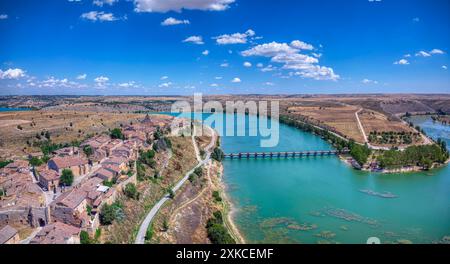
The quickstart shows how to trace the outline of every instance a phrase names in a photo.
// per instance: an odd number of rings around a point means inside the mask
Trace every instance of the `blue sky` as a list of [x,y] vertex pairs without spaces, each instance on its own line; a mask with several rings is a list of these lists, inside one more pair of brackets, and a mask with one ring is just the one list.
[[152,95],[189,94],[200,92],[211,94],[280,93],[288,94],[311,93],[450,93],[449,57],[450,31],[450,2],[435,0],[317,0],[313,1],[287,0],[280,1],[270,0],[80,0],[37,1],[32,0],[1,0],[0,5],[0,94],[47,94]]

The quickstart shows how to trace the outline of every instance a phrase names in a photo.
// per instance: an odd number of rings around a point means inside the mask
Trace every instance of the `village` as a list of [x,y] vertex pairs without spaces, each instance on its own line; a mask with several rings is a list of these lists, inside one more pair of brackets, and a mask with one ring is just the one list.
[[114,203],[118,196],[122,195],[125,188],[135,186],[137,182],[137,160],[141,151],[147,151],[153,148],[155,133],[167,133],[170,129],[172,117],[156,118],[147,116],[140,122],[113,129],[110,134],[99,134],[85,140],[78,147],[72,146],[66,147],[52,151],[49,161],[37,167],[32,161],[43,157],[43,153],[31,153],[28,157],[14,160],[0,169],[0,244],[80,244],[80,234],[87,234],[90,238],[95,235],[101,223],[99,216],[102,207]]

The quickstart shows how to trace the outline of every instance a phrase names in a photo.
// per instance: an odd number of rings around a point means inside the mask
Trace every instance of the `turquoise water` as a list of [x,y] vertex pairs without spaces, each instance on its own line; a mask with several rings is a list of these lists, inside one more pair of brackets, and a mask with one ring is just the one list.
[[10,108],[0,107],[0,112],[5,112],[20,111],[28,111],[31,109],[23,108]]
[[[291,159],[224,160],[224,179],[228,187],[227,192],[236,209],[233,219],[248,243],[366,243],[367,239],[374,236],[380,238],[383,243],[407,242],[420,243],[433,243],[450,234],[450,166],[428,172],[385,175],[354,170],[336,157],[312,157]],[[280,124],[280,142],[278,146],[264,151],[313,150],[323,150],[332,148],[329,144],[317,136]],[[259,137],[222,137],[222,147],[225,152],[253,151],[262,150],[259,146]],[[436,129],[426,120],[416,122],[430,135],[450,138],[449,133],[441,134],[441,129]],[[360,189],[367,189],[379,192],[389,192],[399,197],[388,199],[362,193]]]
[[434,122],[431,118],[431,117],[427,115],[422,115],[424,116],[413,116],[408,119],[410,121],[414,123],[415,125],[419,125],[427,134],[428,135],[435,139],[439,138],[443,139],[446,143],[447,147],[450,151],[450,125],[444,125],[439,122]]

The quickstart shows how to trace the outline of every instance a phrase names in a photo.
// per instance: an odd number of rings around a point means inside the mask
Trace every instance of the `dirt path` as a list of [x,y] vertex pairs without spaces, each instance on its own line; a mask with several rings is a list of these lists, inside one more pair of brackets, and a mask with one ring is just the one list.
[[[194,172],[196,168],[200,167],[208,163],[211,158],[211,154],[210,150],[216,143],[217,136],[214,130],[208,127],[213,135],[210,143],[207,147],[206,159],[201,160],[197,144],[195,140],[195,125],[194,128],[194,132],[192,136],[192,142],[194,146],[197,158],[200,159],[200,161],[196,166],[186,173],[182,179],[171,189],[175,193],[180,189],[189,178],[190,174]],[[148,228],[152,221],[163,205],[171,199],[169,195],[170,194],[166,194],[150,211],[145,218],[140,227],[136,236],[135,244],[145,244],[145,235]]]

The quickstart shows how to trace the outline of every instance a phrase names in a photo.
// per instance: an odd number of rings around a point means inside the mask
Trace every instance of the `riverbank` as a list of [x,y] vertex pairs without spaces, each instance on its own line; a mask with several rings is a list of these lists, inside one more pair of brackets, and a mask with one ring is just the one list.
[[237,209],[227,194],[227,188],[226,184],[223,179],[224,171],[222,163],[220,166],[220,170],[219,185],[220,193],[222,193],[223,210],[223,214],[225,217],[224,222],[226,227],[231,235],[235,240],[237,244],[246,244],[246,241],[242,234],[241,234],[234,221],[234,219]]

